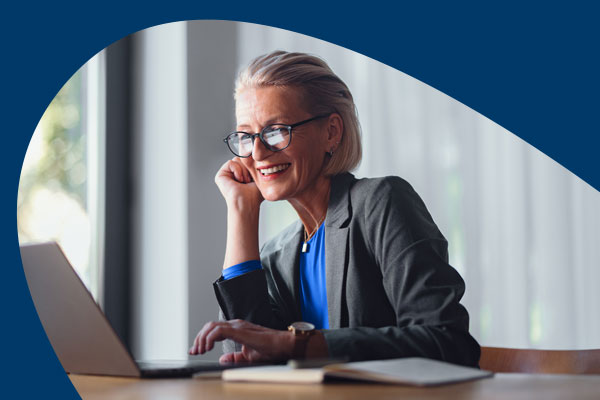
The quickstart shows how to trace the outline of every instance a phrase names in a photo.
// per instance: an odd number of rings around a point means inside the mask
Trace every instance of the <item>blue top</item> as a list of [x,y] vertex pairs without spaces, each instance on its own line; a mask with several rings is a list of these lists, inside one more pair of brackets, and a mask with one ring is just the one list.
[[300,286],[301,308],[302,316],[304,321],[312,323],[318,329],[329,329],[325,269],[325,241],[324,224],[322,224],[312,238],[308,242],[308,248],[306,253],[301,253],[300,262]]
[[[300,262],[300,281],[299,283],[302,319],[315,325],[316,329],[329,329],[325,271],[325,239],[324,224],[322,224],[312,238],[308,242],[308,249],[306,253],[301,253]],[[223,272],[223,277],[225,280],[230,279],[248,272],[262,268],[261,264],[259,260],[251,260],[226,268]]]
[[257,270],[262,268],[261,264],[259,260],[252,260],[250,261],[243,262],[227,268],[223,270],[223,274],[224,281],[235,277],[252,271]]

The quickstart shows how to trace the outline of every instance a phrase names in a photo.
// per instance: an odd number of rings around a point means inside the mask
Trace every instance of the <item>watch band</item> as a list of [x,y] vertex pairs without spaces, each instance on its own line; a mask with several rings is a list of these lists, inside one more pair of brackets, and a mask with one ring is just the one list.
[[293,351],[291,358],[301,360],[306,358],[306,352],[309,340],[311,335],[295,335],[295,339]]

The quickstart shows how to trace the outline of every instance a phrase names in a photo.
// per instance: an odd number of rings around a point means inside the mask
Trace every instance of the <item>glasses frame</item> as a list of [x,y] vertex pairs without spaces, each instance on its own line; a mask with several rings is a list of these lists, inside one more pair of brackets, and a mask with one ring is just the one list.
[[[253,151],[249,154],[245,156],[238,155],[231,147],[229,144],[229,139],[232,135],[237,134],[244,134],[250,136],[252,141],[252,146],[254,147],[255,138],[258,137],[263,145],[269,150],[273,152],[276,152],[284,150],[289,147],[292,141],[292,130],[297,127],[319,119],[327,117],[331,115],[330,113],[316,116],[290,125],[286,124],[276,123],[270,124],[266,126],[258,133],[254,134],[242,131],[236,131],[232,132],[226,136],[223,140],[226,144],[229,150],[237,157],[242,158],[246,158],[250,157],[253,153]],[[264,138],[265,131],[269,128],[276,125],[287,129],[289,134],[289,139],[288,143],[285,147],[278,149],[274,148],[267,143]]]

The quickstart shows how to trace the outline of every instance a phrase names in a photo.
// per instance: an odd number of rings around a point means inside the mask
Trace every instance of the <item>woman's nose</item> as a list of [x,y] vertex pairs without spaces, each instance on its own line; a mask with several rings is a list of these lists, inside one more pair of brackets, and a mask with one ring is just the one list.
[[256,137],[253,144],[253,150],[252,155],[253,159],[259,161],[264,159],[268,157],[268,156],[273,152],[268,149],[265,146],[260,139],[261,138]]

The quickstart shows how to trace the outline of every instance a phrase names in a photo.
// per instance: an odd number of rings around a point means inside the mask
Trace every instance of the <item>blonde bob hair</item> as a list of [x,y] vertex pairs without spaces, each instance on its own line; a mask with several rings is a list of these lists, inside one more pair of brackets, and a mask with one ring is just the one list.
[[323,173],[328,176],[350,171],[357,167],[362,157],[361,130],[352,94],[346,85],[331,69],[324,60],[316,56],[303,53],[293,53],[282,51],[275,51],[256,58],[245,68],[240,72],[235,83],[235,89],[234,96],[237,102],[239,93],[246,88],[254,88],[268,86],[276,86],[289,87],[299,90],[302,97],[301,101],[307,112],[316,115],[331,113],[336,113],[341,116],[343,123],[343,129],[342,138],[337,148],[326,165]]

